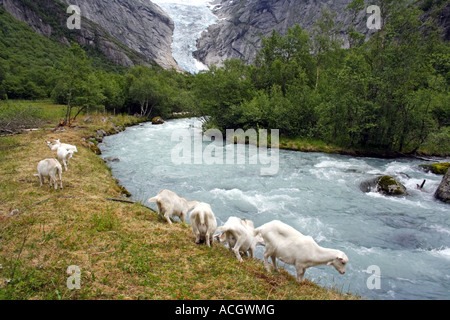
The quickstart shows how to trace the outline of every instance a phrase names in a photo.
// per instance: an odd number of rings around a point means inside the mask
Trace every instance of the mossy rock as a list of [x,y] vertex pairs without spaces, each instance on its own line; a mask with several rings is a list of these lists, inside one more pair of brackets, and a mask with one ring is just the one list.
[[155,116],[152,120],[152,124],[157,125],[163,124],[165,122],[162,117],[158,116],[156,118]]
[[87,139],[87,141],[95,145],[96,146],[97,146],[99,142],[96,138],[92,137],[91,137]]
[[120,185],[119,186],[120,192],[126,196],[127,197],[131,197],[131,193],[124,187]]
[[393,196],[407,195],[406,188],[405,186],[400,183],[390,176],[382,176],[379,180],[377,184],[377,191],[382,194],[387,195],[395,195]]
[[102,153],[100,149],[95,144],[91,143],[89,145],[89,149],[95,153],[97,155],[101,155]]
[[450,163],[446,162],[448,163],[442,163],[426,164],[422,164],[418,166],[423,169],[426,172],[431,172],[435,174],[441,175],[445,175],[448,170],[450,167]]
[[115,127],[112,127],[107,130],[106,131],[107,135],[110,136],[108,135],[113,135],[119,132],[117,130]]

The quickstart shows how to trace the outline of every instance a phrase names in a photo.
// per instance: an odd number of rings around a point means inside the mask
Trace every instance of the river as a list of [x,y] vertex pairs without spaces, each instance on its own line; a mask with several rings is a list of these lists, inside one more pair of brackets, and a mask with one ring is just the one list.
[[[331,265],[308,268],[305,277],[321,285],[356,294],[368,299],[450,299],[450,206],[434,199],[433,195],[443,176],[423,172],[418,167],[423,161],[412,159],[381,159],[279,150],[279,169],[276,175],[261,175],[261,161],[254,164],[227,163],[211,165],[203,164],[174,164],[173,152],[181,143],[171,136],[176,130],[183,129],[191,133],[193,141],[202,134],[195,119],[169,120],[160,126],[147,123],[132,127],[119,134],[106,137],[100,147],[104,157],[117,157],[121,161],[109,163],[114,175],[132,194],[132,199],[156,209],[156,205],[147,203],[147,199],[155,195],[163,188],[169,189],[189,200],[199,200],[211,204],[220,227],[230,216],[252,219],[256,227],[275,219],[285,222],[306,235],[312,236],[321,246],[345,251],[349,259],[346,275],[340,275]],[[374,192],[364,193],[358,188],[360,183],[375,176],[386,174],[396,176],[408,189],[409,195],[402,197],[387,197]],[[225,152],[233,147],[238,155],[237,146],[216,142],[203,142],[200,148],[223,148]],[[295,268],[280,261],[279,265],[295,275]],[[262,259],[264,247],[257,247],[257,258]],[[416,188],[425,178],[426,182],[422,191]]]

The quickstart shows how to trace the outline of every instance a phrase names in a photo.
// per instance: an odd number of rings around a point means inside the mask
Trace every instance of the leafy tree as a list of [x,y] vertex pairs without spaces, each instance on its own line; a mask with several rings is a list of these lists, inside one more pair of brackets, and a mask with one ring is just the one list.
[[109,73],[105,71],[100,71],[95,74],[99,82],[100,89],[105,98],[104,101],[104,106],[106,110],[113,111],[121,112],[123,109],[127,95],[126,88],[126,82],[125,77],[119,74],[113,73]]
[[[105,98],[101,91],[100,84],[91,65],[91,61],[87,58],[83,49],[78,44],[74,43],[67,50],[65,55],[57,67],[58,74],[55,87],[52,94],[55,101],[67,105],[65,118],[62,125],[71,125],[78,115],[83,111],[101,106]],[[77,109],[76,115],[72,115],[73,109]]]
[[194,92],[198,105],[198,114],[204,116],[210,116],[215,126],[221,129],[233,128],[238,121],[239,115],[235,112],[238,106],[245,100],[250,100],[255,94],[254,87],[248,73],[248,69],[241,60],[227,60],[223,68],[219,68],[212,66],[209,71],[204,71],[197,74],[195,81]]
[[129,83],[129,95],[132,100],[138,102],[140,107],[140,116],[150,116],[155,107],[162,104],[167,96],[166,91],[165,84],[159,81],[157,73],[154,70],[144,66],[138,66],[131,68],[127,76]]
[[324,7],[321,12],[321,17],[316,22],[312,34],[312,48],[316,62],[316,75],[315,88],[318,88],[322,68],[323,69],[332,66],[336,58],[334,53],[339,52],[343,44],[342,39],[339,38],[339,30],[341,29],[334,21],[336,13],[331,13],[328,9]]
[[355,25],[356,27],[358,13],[362,11],[364,9],[365,5],[364,0],[353,0],[346,8],[346,10],[351,12],[352,16],[352,20],[351,25],[348,26],[347,31],[348,40],[349,46],[350,48],[357,47],[363,45],[365,38],[365,36],[357,31],[356,30]]
[[252,69],[252,79],[258,89],[263,89],[270,90],[274,84],[282,87],[284,93],[288,85],[296,81],[296,79],[306,73],[308,85],[314,82],[314,61],[310,53],[310,35],[298,25],[289,28],[285,37],[282,37],[279,33],[274,30],[270,37],[262,40],[262,48],[257,55],[255,64],[257,68]]

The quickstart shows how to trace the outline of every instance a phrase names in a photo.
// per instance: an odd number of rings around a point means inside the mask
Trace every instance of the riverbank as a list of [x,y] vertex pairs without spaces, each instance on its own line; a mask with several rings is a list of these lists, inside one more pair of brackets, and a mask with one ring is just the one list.
[[356,157],[367,157],[388,159],[403,158],[416,158],[426,160],[444,159],[450,156],[450,154],[444,150],[442,151],[435,151],[424,148],[414,153],[404,153],[395,151],[360,149],[349,149],[343,148],[318,140],[311,139],[291,138],[281,137],[279,148],[286,150],[305,152],[320,152],[332,154],[346,155]]
[[[189,225],[178,223],[171,226],[160,219],[156,213],[141,204],[112,201],[107,199],[124,200],[123,192],[104,161],[91,150],[88,138],[95,137],[98,129],[111,133],[114,128],[132,126],[142,120],[133,117],[92,115],[91,121],[85,122],[80,118],[74,128],[57,131],[52,130],[48,123],[36,131],[0,138],[0,187],[2,191],[0,202],[0,299],[235,299],[355,299],[354,296],[323,288],[309,281],[299,285],[288,272],[267,273],[260,260],[245,259],[245,263],[239,263],[225,247],[216,244],[212,249],[196,245]],[[69,171],[62,174],[64,190],[55,190],[45,186],[41,188],[36,177],[36,164],[42,159],[56,156],[44,143],[51,139],[59,139],[63,142],[77,145],[78,151],[70,162]],[[68,266],[77,266],[81,273],[80,289],[70,290],[67,286]]]

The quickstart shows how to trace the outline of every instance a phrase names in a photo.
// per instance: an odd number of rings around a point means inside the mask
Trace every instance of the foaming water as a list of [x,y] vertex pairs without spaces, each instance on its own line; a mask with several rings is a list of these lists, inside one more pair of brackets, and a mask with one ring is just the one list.
[[[345,275],[341,275],[333,268],[328,266],[312,267],[306,271],[305,277],[325,286],[330,286],[371,299],[450,299],[450,206],[434,199],[433,194],[443,177],[421,171],[418,167],[423,161],[407,159],[388,160],[279,150],[279,174],[272,176],[260,176],[261,165],[237,164],[211,165],[174,165],[171,160],[171,150],[179,143],[171,141],[172,131],[189,127],[193,134],[200,134],[198,129],[193,128],[196,119],[169,120],[164,125],[154,126],[149,123],[129,128],[122,133],[105,138],[101,146],[103,157],[114,156],[121,160],[110,164],[114,175],[133,195],[133,199],[156,209],[155,204],[148,204],[147,199],[155,195],[164,187],[189,200],[200,200],[211,204],[220,226],[231,216],[252,219],[256,227],[275,219],[285,222],[306,235],[310,235],[322,246],[342,250],[348,255],[350,261]],[[364,193],[359,190],[359,183],[380,174],[391,174],[408,188],[409,195],[404,197],[386,197],[374,192]],[[379,266],[381,273],[381,288],[370,290],[366,284],[371,275],[367,270],[372,265]],[[280,266],[295,274],[295,268],[280,262]],[[415,189],[426,178],[426,182],[422,191]],[[263,247],[257,249],[257,257],[262,259]],[[212,142],[204,142],[202,147],[206,147]],[[227,144],[224,149],[237,147]]]

